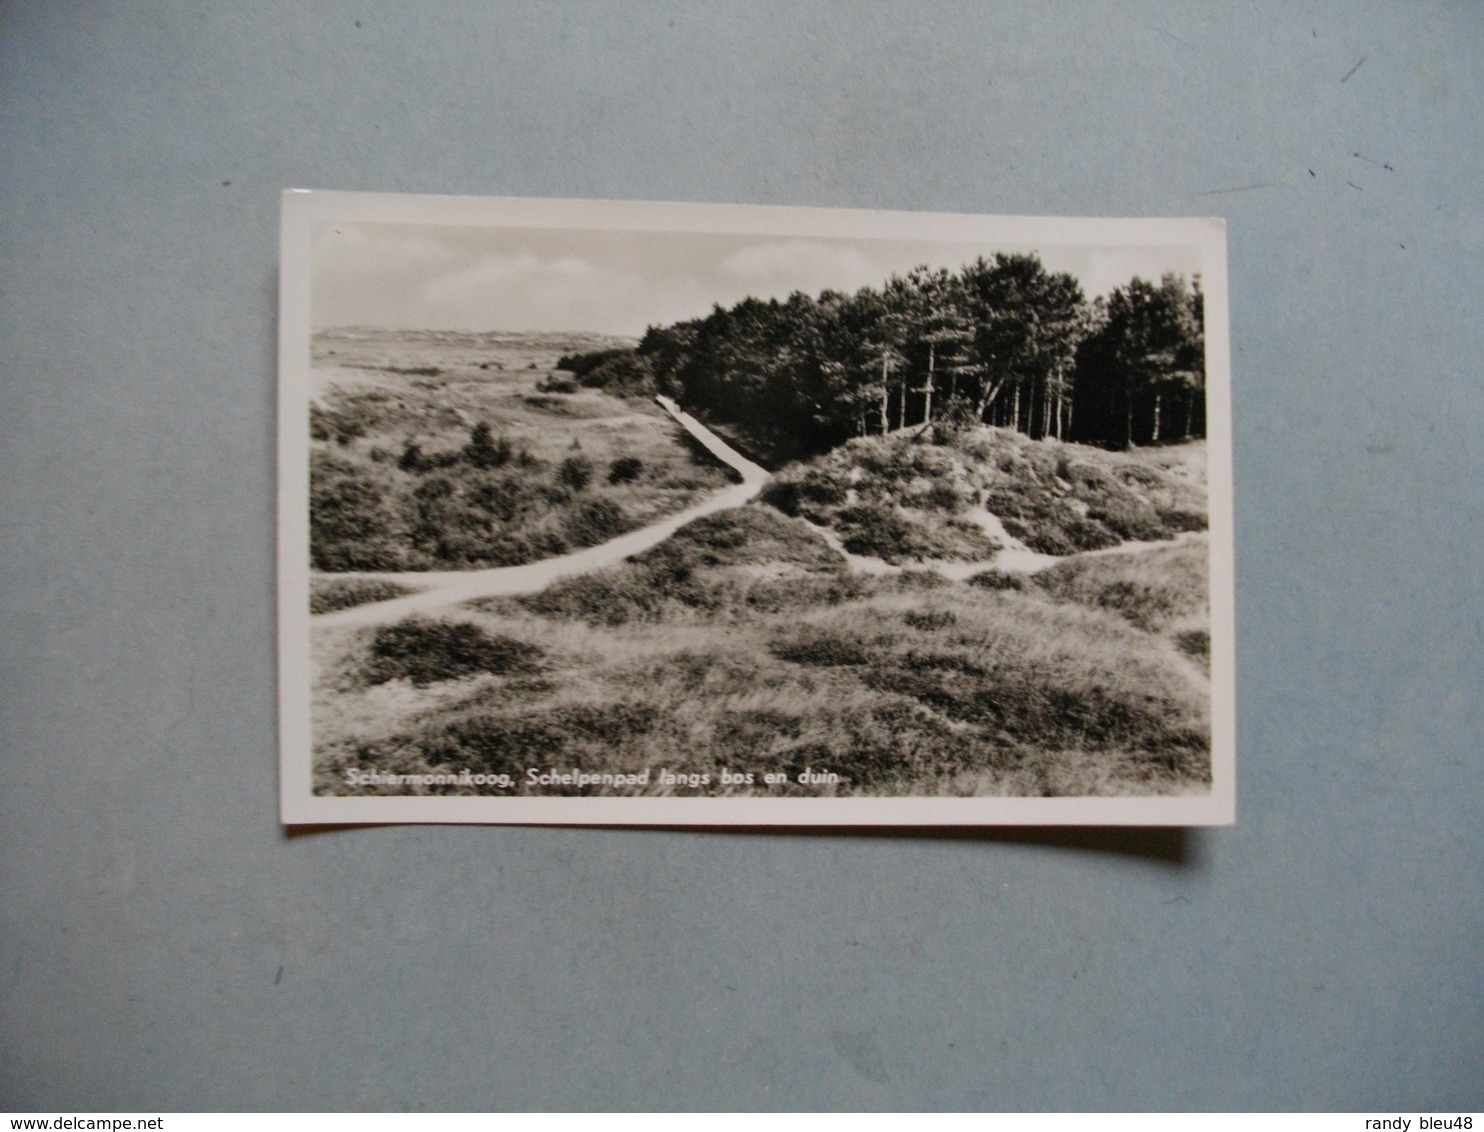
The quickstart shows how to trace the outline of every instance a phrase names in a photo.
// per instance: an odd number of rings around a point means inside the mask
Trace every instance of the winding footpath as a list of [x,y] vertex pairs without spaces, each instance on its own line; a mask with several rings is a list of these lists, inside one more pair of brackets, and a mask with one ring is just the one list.
[[313,616],[314,627],[374,625],[483,598],[538,593],[556,580],[600,569],[657,546],[683,526],[706,515],[740,506],[756,497],[771,474],[736,451],[669,398],[661,396],[655,400],[706,449],[739,473],[742,482],[716,493],[695,506],[604,543],[572,553],[524,565],[471,571],[351,572],[330,575],[335,578],[385,581],[422,588],[418,593]]
[[[462,571],[354,572],[332,574],[334,578],[386,581],[418,589],[415,593],[314,616],[311,623],[317,627],[348,627],[383,624],[413,614],[430,612],[486,597],[536,594],[558,579],[579,575],[609,566],[659,545],[686,524],[707,515],[743,505],[758,495],[771,473],[746,458],[666,396],[655,399],[674,420],[710,452],[741,475],[740,482],[687,509],[599,545],[557,557],[518,566]],[[976,508],[973,516],[1002,547],[991,561],[969,562],[925,559],[914,566],[960,581],[990,568],[1017,573],[1035,573],[1059,562],[1106,555],[1137,553],[1205,537],[1201,531],[1183,534],[1174,539],[1143,543],[1133,542],[1064,558],[1035,552],[1007,532],[997,517]],[[810,526],[844,558],[851,572],[875,575],[897,574],[905,568],[874,557],[850,553],[836,531],[810,522]]]

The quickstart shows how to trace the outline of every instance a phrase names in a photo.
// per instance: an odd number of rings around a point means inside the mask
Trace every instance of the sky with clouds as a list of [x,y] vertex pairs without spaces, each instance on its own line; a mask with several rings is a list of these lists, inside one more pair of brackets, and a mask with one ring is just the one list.
[[357,325],[389,328],[491,331],[582,331],[638,337],[650,326],[706,315],[715,303],[727,307],[747,296],[782,298],[797,290],[813,295],[827,289],[851,293],[922,264],[953,269],[995,252],[1037,252],[1049,270],[1073,273],[1091,298],[1140,275],[1153,280],[1168,270],[1190,275],[1200,271],[1200,251],[1196,247],[1050,246],[643,231],[514,228],[464,228],[382,223],[322,223],[315,232],[311,321],[316,328]]

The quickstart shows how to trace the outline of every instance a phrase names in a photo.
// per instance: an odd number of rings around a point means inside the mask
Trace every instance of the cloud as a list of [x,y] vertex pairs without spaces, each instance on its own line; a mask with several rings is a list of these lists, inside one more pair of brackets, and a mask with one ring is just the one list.
[[[366,325],[429,329],[577,331],[639,336],[647,327],[705,316],[714,305],[730,306],[745,297],[782,298],[797,290],[813,295],[827,289],[850,293],[922,264],[954,268],[997,250],[1030,251],[1028,247],[963,243],[764,236],[713,233],[451,227],[398,224],[325,224],[316,230],[312,318],[315,326]],[[1200,269],[1197,248],[1064,245],[1041,249],[1049,270],[1073,272],[1089,298],[1125,284],[1136,274],[1152,280],[1168,269],[1188,275]]]
[[813,294],[826,289],[852,292],[866,285],[879,285],[883,280],[882,269],[853,244],[840,241],[791,239],[766,242],[740,250],[726,257],[719,265],[719,276],[749,292],[769,296],[782,296],[796,289]]
[[530,252],[487,254],[466,266],[425,282],[411,297],[409,314],[421,324],[477,329],[501,327],[537,330],[586,330],[632,334],[637,313],[636,306],[645,290],[645,280],[635,274],[573,256],[546,258]]
[[1090,298],[1123,286],[1136,276],[1155,283],[1167,271],[1189,276],[1200,271],[1199,249],[1174,247],[1141,248],[1127,247],[1123,248],[1092,248],[1086,252],[1086,266],[1078,272],[1086,295]]

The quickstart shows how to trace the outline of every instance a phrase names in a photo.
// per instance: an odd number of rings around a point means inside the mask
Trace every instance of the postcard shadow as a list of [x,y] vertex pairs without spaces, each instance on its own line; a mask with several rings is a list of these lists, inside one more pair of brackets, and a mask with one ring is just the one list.
[[[1140,858],[1152,863],[1175,868],[1194,868],[1202,859],[1200,830],[1186,827],[1107,827],[1075,826],[1061,827],[951,826],[939,827],[703,826],[665,825],[654,826],[566,824],[534,826],[540,828],[619,830],[645,832],[827,838],[848,837],[970,841]],[[327,833],[421,823],[363,823],[340,825],[293,825],[281,827],[286,840]]]

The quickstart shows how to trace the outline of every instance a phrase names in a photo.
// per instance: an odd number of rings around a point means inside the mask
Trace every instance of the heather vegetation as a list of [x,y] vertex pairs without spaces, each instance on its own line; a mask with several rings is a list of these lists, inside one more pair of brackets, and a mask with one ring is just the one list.
[[536,670],[542,652],[537,646],[491,633],[470,622],[413,618],[374,629],[363,674],[367,684],[379,684],[401,678],[419,686],[481,673],[529,672]]
[[[691,793],[850,794],[1150,794],[1204,789],[1209,781],[1209,700],[1188,639],[1205,622],[1205,548],[1202,538],[1156,550],[1071,559],[1037,575],[983,573],[963,582],[919,570],[874,577],[853,573],[813,525],[762,503],[696,520],[655,549],[620,565],[556,583],[537,595],[481,601],[448,622],[409,622],[359,634],[342,653],[341,667],[359,675],[366,711],[383,712],[375,728],[324,736],[321,788],[339,790],[347,769],[511,774],[519,793],[528,766],[581,765],[620,773],[655,772],[644,793],[686,791],[659,783],[658,769],[710,779]],[[787,774],[786,786],[721,785],[722,770]],[[367,672],[421,691],[413,702],[380,696]],[[797,783],[805,770],[839,777],[824,788]],[[470,789],[455,784],[414,788],[456,794]]]
[[310,562],[316,570],[394,572],[484,568],[528,563],[599,543],[684,508],[732,478],[709,454],[688,442],[651,400],[626,401],[583,389],[554,368],[561,338],[396,334],[388,332],[322,334],[315,353],[319,371],[330,378],[310,410]]
[[897,563],[931,559],[983,561],[999,547],[985,516],[993,515],[1008,536],[1043,554],[1064,555],[1112,547],[1124,542],[1166,540],[1206,526],[1204,478],[1190,473],[1189,454],[1178,449],[1159,449],[1135,459],[1125,454],[1049,440],[1035,441],[1005,429],[982,429],[954,434],[948,443],[934,444],[908,433],[852,439],[822,457],[785,467],[766,487],[762,498],[782,511],[838,531],[847,550]]
[[373,579],[322,577],[313,577],[310,583],[310,612],[314,615],[370,603],[388,600],[413,592],[409,587],[388,581]]
[[[600,543],[675,512],[736,478],[652,404],[656,390],[729,422],[762,451],[791,453],[754,502],[696,519],[650,550],[527,593],[362,628],[328,627],[317,638],[316,789],[342,792],[348,769],[511,777],[507,793],[525,792],[527,767],[576,766],[620,774],[654,771],[641,793],[1098,795],[1202,791],[1210,785],[1209,610],[1204,449],[1201,436],[1200,289],[1172,276],[1156,286],[1136,280],[1095,304],[1031,256],[997,256],[954,273],[918,271],[877,291],[741,304],[694,322],[650,330],[641,343],[508,341],[498,349],[444,335],[374,360],[365,339],[351,343],[360,380],[326,388],[311,415],[311,554],[321,572],[466,569],[528,562]],[[366,580],[316,578],[312,598],[325,611],[396,595]],[[434,793],[482,792],[468,783],[378,788]]]

